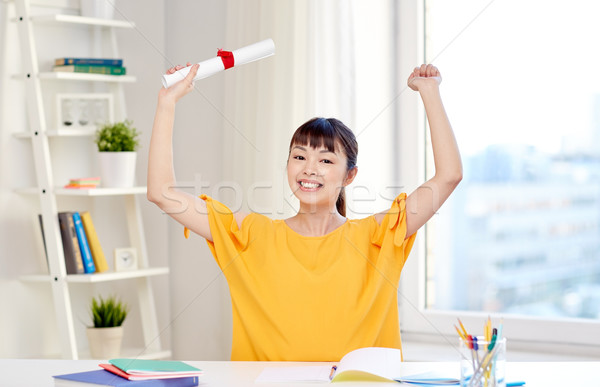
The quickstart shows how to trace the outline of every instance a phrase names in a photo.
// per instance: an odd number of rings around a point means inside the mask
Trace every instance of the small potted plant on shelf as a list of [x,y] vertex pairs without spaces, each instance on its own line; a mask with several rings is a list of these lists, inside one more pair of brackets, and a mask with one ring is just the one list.
[[90,347],[91,357],[95,359],[107,359],[119,357],[123,335],[123,329],[122,325],[129,311],[128,306],[114,296],[110,296],[104,300],[101,296],[91,298],[90,310],[94,327],[88,327],[86,331]]
[[98,148],[100,161],[100,165],[101,185],[105,187],[133,187],[135,179],[135,167],[137,152],[139,145],[139,133],[130,120],[127,120],[103,125],[96,131],[95,142]]

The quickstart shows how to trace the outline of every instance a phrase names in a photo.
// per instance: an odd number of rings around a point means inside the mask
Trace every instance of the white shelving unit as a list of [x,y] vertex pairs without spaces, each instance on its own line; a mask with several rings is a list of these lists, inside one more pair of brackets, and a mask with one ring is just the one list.
[[[71,284],[92,284],[114,281],[132,281],[135,285],[145,348],[124,348],[122,354],[146,358],[167,358],[171,356],[171,352],[162,348],[152,287],[150,281],[151,277],[169,274],[169,267],[150,268],[138,198],[146,192],[146,187],[118,188],[102,188],[79,190],[60,188],[54,183],[49,142],[51,138],[78,136],[90,136],[94,135],[94,130],[77,128],[58,128],[48,124],[44,109],[45,82],[80,82],[105,83],[114,97],[115,117],[123,120],[126,116],[125,102],[122,84],[135,81],[135,77],[92,74],[40,72],[33,25],[58,24],[68,28],[89,26],[92,45],[98,46],[99,32],[108,36],[110,52],[103,52],[105,57],[119,58],[115,28],[131,29],[135,25],[129,22],[60,14],[32,15],[30,0],[15,0],[16,17],[14,21],[18,26],[22,56],[23,73],[13,77],[24,81],[29,128],[13,135],[26,141],[31,141],[34,158],[36,187],[19,190],[22,194],[38,195],[43,224],[48,262],[48,274],[24,276],[21,281],[48,283],[52,291],[62,358],[77,359],[87,356],[77,344],[72,306]],[[138,252],[138,270],[124,272],[109,272],[93,274],[67,275],[58,219],[58,208],[57,199],[68,200],[74,196],[87,197],[91,200],[102,200],[106,197],[122,197],[124,201],[129,242]]]

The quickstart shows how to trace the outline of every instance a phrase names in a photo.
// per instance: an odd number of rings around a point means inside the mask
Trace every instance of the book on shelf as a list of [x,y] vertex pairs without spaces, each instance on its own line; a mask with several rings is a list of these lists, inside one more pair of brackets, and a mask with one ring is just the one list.
[[69,183],[63,187],[65,188],[76,189],[83,189],[96,188],[100,183],[100,177],[89,177],[87,178],[79,178],[69,179]]
[[95,370],[68,374],[58,375],[53,376],[55,387],[82,386],[87,386],[91,387],[98,386],[129,387],[190,387],[199,385],[199,377],[185,377],[170,379],[152,379],[136,381],[128,380],[103,369]]
[[114,66],[92,65],[83,65],[75,64],[73,65],[68,65],[54,66],[53,69],[54,72],[63,72],[86,73],[98,74],[113,75],[126,75],[126,68],[121,66]]
[[48,263],[48,258],[47,247],[45,237],[43,222],[43,218],[41,214],[38,214],[38,218],[41,234],[42,239],[43,243],[44,251],[46,259],[47,265]]
[[269,383],[330,382],[358,381],[365,382],[398,382],[423,385],[459,385],[458,378],[441,376],[433,372],[429,372],[416,375],[402,375],[400,365],[402,361],[400,350],[395,348],[368,347],[357,349],[346,354],[336,365],[287,367],[266,367],[258,377],[255,383]]
[[59,212],[58,217],[65,262],[66,270],[67,274],[83,274],[85,271],[83,261],[73,218],[73,212]]
[[203,371],[182,361],[164,360],[135,359],[130,358],[109,359],[109,364],[100,364],[100,366],[106,370],[129,380],[167,379],[186,377],[197,377],[202,375]]
[[112,66],[116,66],[120,67],[124,64],[122,59],[105,58],[92,58],[70,57],[65,57],[63,58],[56,58],[54,63],[56,66],[65,65],[95,65]]
[[108,265],[103,251],[89,211],[85,211],[80,213],[81,219],[87,239],[91,253],[94,264],[97,272],[104,272],[108,270]]
[[79,212],[76,211],[72,213],[72,217],[74,224],[81,253],[82,261],[83,259],[84,269],[86,274],[94,273],[96,270],[90,248]]

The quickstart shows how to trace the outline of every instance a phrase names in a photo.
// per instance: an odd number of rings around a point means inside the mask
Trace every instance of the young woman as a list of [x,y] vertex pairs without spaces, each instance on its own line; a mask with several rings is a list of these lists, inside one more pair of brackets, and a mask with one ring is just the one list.
[[[191,91],[198,65],[194,65],[185,79],[169,88],[160,90],[150,146],[148,177],[148,198],[189,230],[205,238],[229,285],[233,311],[233,335],[232,360],[321,361],[337,361],[346,353],[358,348],[372,346],[401,348],[397,306],[397,288],[401,271],[411,249],[418,229],[430,219],[462,179],[462,166],[457,145],[439,94],[440,73],[433,65],[416,67],[408,79],[408,87],[420,93],[430,124],[436,174],[408,196],[400,193],[389,210],[356,221],[345,218],[344,187],[351,183],[357,174],[357,142],[350,129],[337,119],[314,118],[299,127],[291,140],[287,165],[288,182],[300,204],[298,214],[285,220],[273,220],[261,214],[233,213],[224,205],[203,194],[199,198],[176,189],[172,155],[172,134],[176,101]],[[182,67],[178,66],[167,70],[170,74]]]

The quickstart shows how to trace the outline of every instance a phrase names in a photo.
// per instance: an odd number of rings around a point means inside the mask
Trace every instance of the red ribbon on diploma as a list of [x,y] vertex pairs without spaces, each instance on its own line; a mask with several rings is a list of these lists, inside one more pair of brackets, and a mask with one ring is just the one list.
[[234,57],[232,52],[230,51],[225,51],[221,49],[219,49],[217,55],[217,56],[221,57],[223,64],[225,69],[230,69],[228,68],[234,67]]

